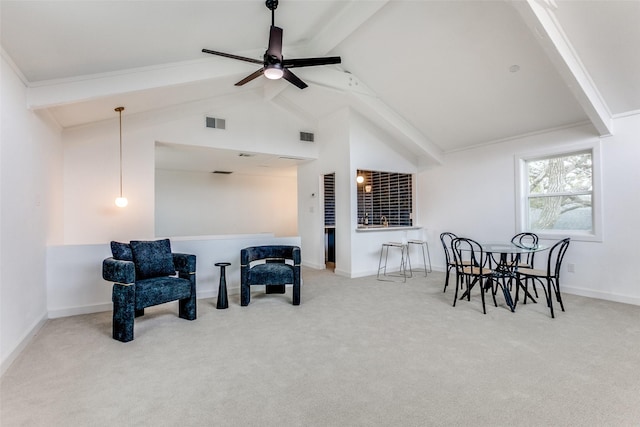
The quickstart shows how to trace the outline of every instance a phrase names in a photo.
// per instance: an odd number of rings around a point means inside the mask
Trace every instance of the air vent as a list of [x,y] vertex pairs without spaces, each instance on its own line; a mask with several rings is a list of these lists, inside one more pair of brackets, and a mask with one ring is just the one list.
[[309,132],[300,132],[300,141],[307,142],[314,142],[314,134]]
[[211,173],[215,174],[219,174],[228,175],[234,173],[231,171],[226,171],[216,170]]
[[225,119],[209,117],[206,117],[206,127],[211,128],[221,129],[225,129]]

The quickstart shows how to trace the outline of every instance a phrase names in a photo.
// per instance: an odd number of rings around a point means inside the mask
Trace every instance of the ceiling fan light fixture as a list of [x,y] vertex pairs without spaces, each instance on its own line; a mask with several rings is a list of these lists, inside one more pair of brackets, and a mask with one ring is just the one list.
[[284,61],[282,51],[283,29],[279,27],[275,26],[274,12],[278,5],[278,0],[266,0],[265,4],[271,12],[272,17],[270,26],[268,47],[264,54],[262,61],[247,57],[206,49],[201,50],[205,53],[262,65],[262,67],[236,83],[235,86],[241,86],[263,75],[268,79],[275,80],[283,78],[300,89],[308,88],[308,85],[293,73],[289,68],[294,68],[338,64],[342,63],[340,56],[288,59]]
[[268,79],[275,80],[282,78],[284,74],[284,72],[280,64],[272,64],[274,65],[270,65],[264,70],[264,74]]

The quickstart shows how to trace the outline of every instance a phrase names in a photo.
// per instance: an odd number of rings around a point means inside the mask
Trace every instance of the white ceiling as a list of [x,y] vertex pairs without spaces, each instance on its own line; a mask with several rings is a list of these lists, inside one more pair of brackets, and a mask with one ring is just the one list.
[[237,174],[246,174],[267,175],[289,177],[295,177],[297,173],[297,165],[310,159],[299,158],[260,153],[222,149],[211,149],[206,147],[171,144],[171,143],[156,142],[155,157],[156,168],[166,170],[201,172],[231,172]]
[[1,0],[0,7],[2,54],[16,66],[29,87],[29,107],[49,111],[63,128],[113,118],[113,106],[125,105],[130,115],[197,101],[226,99],[237,94],[266,97],[314,121],[347,104],[379,124],[418,157],[438,161],[443,153],[528,134],[590,121],[602,136],[614,131],[609,124],[612,116],[640,113],[640,0],[408,1],[281,0],[275,15],[275,23],[284,29],[284,57],[342,56],[341,65],[295,69],[295,73],[310,85],[303,91],[285,82],[259,78],[239,89],[232,84],[258,68],[253,64],[202,54],[202,47],[260,59],[267,44],[271,14],[262,0],[204,1],[23,1]]

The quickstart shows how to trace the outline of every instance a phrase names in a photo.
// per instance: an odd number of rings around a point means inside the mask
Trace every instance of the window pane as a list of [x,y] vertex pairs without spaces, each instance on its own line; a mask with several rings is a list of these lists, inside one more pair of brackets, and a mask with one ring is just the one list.
[[592,199],[591,195],[583,195],[579,196],[561,196],[533,197],[529,198],[529,229],[534,230],[575,230],[592,231],[593,227],[592,220]]
[[573,155],[537,160],[527,162],[528,168],[529,190],[529,194],[542,194],[565,193],[592,191],[592,157],[591,153],[581,153]]
[[412,175],[408,174],[374,171],[358,170],[357,174],[362,177],[363,181],[357,184],[358,220],[358,225],[382,225],[385,219],[389,226],[412,226],[411,216],[412,206]]

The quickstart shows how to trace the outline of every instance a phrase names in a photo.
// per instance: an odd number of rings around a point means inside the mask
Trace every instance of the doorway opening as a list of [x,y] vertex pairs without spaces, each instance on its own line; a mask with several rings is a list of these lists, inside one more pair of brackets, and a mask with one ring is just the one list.
[[331,173],[323,175],[324,213],[324,237],[325,259],[325,268],[332,271],[335,271],[335,196],[335,173]]

